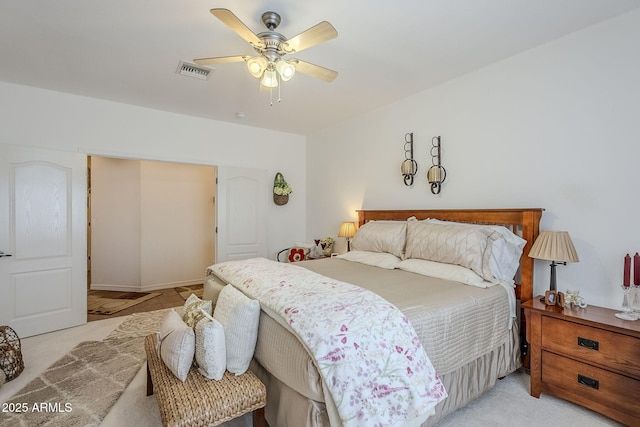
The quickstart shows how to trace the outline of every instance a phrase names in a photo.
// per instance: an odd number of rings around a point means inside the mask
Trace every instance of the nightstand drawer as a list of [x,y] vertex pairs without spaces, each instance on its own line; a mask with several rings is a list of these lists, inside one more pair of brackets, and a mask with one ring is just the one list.
[[640,379],[640,339],[562,320],[546,316],[542,319],[542,327],[545,332],[542,337],[542,350],[549,350],[591,363],[599,364],[617,372],[633,376]]
[[597,404],[636,418],[640,418],[640,405],[638,405],[638,395],[640,395],[640,381],[620,375],[549,352],[543,351],[542,356],[542,382],[558,388],[567,393],[564,397],[589,407],[589,402],[597,402]]

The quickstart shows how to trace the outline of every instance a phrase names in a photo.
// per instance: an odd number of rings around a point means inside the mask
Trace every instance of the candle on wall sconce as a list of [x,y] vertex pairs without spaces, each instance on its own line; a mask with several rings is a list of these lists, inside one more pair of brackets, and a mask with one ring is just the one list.
[[441,164],[441,136],[432,137],[432,146],[430,152],[432,159],[432,165],[427,172],[427,179],[430,184],[431,192],[434,194],[439,194],[441,190],[441,184],[446,180],[446,170]]
[[417,172],[418,168],[417,162],[413,159],[413,133],[406,133],[405,136],[404,151],[405,149],[405,159],[401,165],[401,171],[405,185],[410,186],[413,184],[414,177]]

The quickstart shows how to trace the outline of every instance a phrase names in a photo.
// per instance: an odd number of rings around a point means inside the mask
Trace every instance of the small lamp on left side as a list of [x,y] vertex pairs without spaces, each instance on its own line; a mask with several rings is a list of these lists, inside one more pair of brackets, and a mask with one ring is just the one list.
[[347,242],[347,251],[350,251],[350,244],[351,238],[355,235],[356,231],[356,226],[354,222],[343,222],[340,227],[338,235],[338,237],[345,237]]

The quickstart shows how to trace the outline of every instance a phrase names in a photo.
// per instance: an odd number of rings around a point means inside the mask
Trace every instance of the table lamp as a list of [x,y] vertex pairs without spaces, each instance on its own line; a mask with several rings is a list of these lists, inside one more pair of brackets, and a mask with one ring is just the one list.
[[345,237],[347,242],[347,251],[350,251],[350,244],[351,238],[355,235],[356,231],[356,226],[354,222],[343,222],[340,227],[338,235],[338,237]]
[[555,267],[559,264],[566,265],[567,262],[579,262],[578,256],[568,232],[564,231],[541,231],[534,243],[528,255],[531,258],[551,261],[550,268],[551,266],[550,291],[556,291],[557,287]]

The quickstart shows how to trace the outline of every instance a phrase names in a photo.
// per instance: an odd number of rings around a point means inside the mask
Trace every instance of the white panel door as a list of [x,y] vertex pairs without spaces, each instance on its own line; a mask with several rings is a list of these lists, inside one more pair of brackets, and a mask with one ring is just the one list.
[[216,263],[231,260],[246,259],[256,257],[266,257],[266,215],[268,187],[266,181],[266,170],[239,168],[217,167],[217,195],[216,199],[217,223]]
[[0,257],[0,324],[10,325],[22,338],[86,323],[86,270],[87,266],[86,249],[86,183],[87,164],[85,154],[52,151],[0,144],[0,251],[12,255]]

